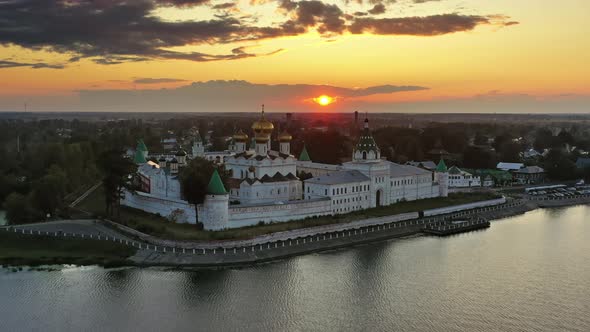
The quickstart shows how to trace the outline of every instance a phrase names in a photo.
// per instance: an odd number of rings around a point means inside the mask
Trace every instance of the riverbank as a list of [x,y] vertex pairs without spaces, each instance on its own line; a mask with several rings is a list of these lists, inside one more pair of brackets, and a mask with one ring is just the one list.
[[[491,221],[524,213],[538,208],[567,206],[583,204],[590,204],[590,196],[581,198],[544,201],[512,200],[504,204],[457,212],[435,217],[419,218],[414,217],[409,219],[402,215],[376,218],[374,223],[365,224],[367,220],[341,225],[335,230],[333,225],[323,226],[290,232],[284,232],[283,236],[272,237],[264,236],[253,239],[240,241],[214,241],[209,243],[180,241],[170,241],[158,239],[155,243],[152,237],[132,229],[122,231],[124,226],[108,223],[104,224],[94,221],[78,221],[74,224],[65,220],[54,224],[49,223],[19,226],[16,231],[29,232],[41,232],[45,234],[54,234],[49,231],[53,225],[61,229],[71,230],[70,237],[90,237],[102,234],[102,240],[116,242],[120,245],[133,248],[136,253],[126,258],[127,265],[144,266],[192,267],[207,268],[242,266],[267,262],[305,254],[331,250],[395,238],[420,235],[423,225],[440,223],[444,218],[468,218],[474,216],[483,217]],[[63,263],[77,264],[65,256]],[[83,255],[77,254],[79,260]]]
[[134,264],[129,258],[137,253],[135,248],[116,243],[92,240],[71,238],[65,239],[47,236],[31,235],[27,235],[9,232],[0,232],[0,265],[11,266],[29,266],[52,265],[70,264],[75,265],[99,265],[105,267],[125,266]]

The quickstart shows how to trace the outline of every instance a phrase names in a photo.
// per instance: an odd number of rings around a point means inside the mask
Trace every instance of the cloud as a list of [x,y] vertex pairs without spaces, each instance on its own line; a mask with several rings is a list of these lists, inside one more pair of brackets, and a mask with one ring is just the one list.
[[375,4],[375,5],[372,9],[368,10],[368,13],[371,14],[376,15],[385,13],[386,9],[385,5],[382,3],[377,3],[379,4]]
[[121,111],[125,110],[146,111],[197,111],[208,112],[212,111],[247,112],[257,111],[260,104],[265,103],[270,111],[283,111],[287,110],[304,111],[315,105],[310,101],[315,97],[324,94],[337,98],[338,102],[333,105],[332,109],[337,109],[342,101],[342,107],[347,107],[347,102],[363,97],[379,94],[390,94],[424,90],[429,88],[419,86],[385,85],[362,88],[350,88],[327,85],[299,84],[258,84],[245,81],[218,81],[195,82],[188,85],[171,89],[145,90],[87,90],[79,92],[80,109],[89,110],[112,110]]
[[447,34],[462,31],[468,31],[474,29],[476,26],[484,24],[491,24],[490,18],[482,16],[472,15],[445,14],[443,15],[436,15],[424,17],[382,18],[384,19],[366,18],[357,18],[351,26],[350,31],[355,34],[367,33],[371,33],[383,35],[406,35],[431,36]]
[[[288,36],[297,36],[314,30],[327,37],[331,37],[349,32],[357,34],[408,35],[432,36],[470,30],[479,25],[492,25],[507,26],[519,23],[503,15],[476,16],[472,15],[446,14],[421,17],[377,18],[366,16],[383,14],[386,8],[384,4],[395,2],[372,0],[366,1],[373,6],[366,12],[346,13],[339,5],[318,0],[252,0],[254,4],[273,2],[284,15],[274,23],[266,26],[257,24],[256,18],[244,19],[244,14],[237,10],[224,10],[222,15],[215,14],[216,10],[236,8],[232,2],[215,3],[205,0],[103,0],[99,1],[81,0],[40,1],[36,0],[0,1],[0,45],[17,45],[30,50],[42,50],[71,55],[70,62],[74,62],[87,58],[99,64],[110,65],[128,62],[175,59],[202,61],[234,60],[276,54],[279,50],[259,54],[246,51],[245,43]],[[166,20],[154,14],[161,6],[180,8],[198,6],[209,8],[213,14],[214,19],[176,21]],[[215,53],[172,51],[177,47],[188,46],[211,45],[229,45],[231,52]],[[48,65],[56,68],[62,65]]]
[[50,64],[42,62],[31,63],[19,62],[12,61],[6,60],[0,60],[0,68],[4,68],[25,67],[29,67],[35,69],[41,69],[45,68],[52,69],[60,69],[64,68],[64,65],[60,64]]
[[174,83],[185,82],[188,80],[173,78],[136,78],[133,82],[133,83],[138,84],[150,84],[169,83]]

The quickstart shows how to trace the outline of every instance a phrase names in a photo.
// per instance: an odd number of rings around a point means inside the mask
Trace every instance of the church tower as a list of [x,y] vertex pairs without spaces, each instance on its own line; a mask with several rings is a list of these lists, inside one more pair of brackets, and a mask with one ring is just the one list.
[[380,150],[377,145],[370,131],[368,118],[365,118],[364,123],[364,127],[363,132],[360,137],[358,142],[353,151],[353,161],[366,162],[379,161],[381,157],[380,154]]
[[445,163],[443,158],[441,158],[436,168],[435,173],[435,181],[437,181],[439,185],[439,196],[442,197],[448,197],[448,176],[447,167]]
[[193,158],[198,157],[203,157],[204,155],[204,148],[203,144],[202,139],[199,133],[197,132],[195,137],[193,141],[192,150],[192,156]]
[[256,144],[255,149],[255,154],[261,156],[266,156],[270,149],[270,139],[274,126],[271,122],[265,119],[264,112],[264,105],[262,105],[262,109],[261,118],[257,121],[253,123],[252,127],[251,127],[255,134],[255,140]]
[[207,187],[207,192],[204,203],[199,212],[199,219],[203,224],[204,230],[222,230],[229,227],[229,194],[227,193],[217,170],[215,168]]

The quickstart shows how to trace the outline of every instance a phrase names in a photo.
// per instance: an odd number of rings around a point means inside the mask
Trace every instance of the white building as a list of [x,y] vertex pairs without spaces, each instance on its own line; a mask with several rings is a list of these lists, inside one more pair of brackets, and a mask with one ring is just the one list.
[[[446,166],[438,172],[433,172],[411,165],[401,165],[381,159],[380,150],[370,133],[368,119],[365,119],[364,130],[353,152],[353,160],[342,164],[343,169],[305,180],[305,199],[311,199],[315,197],[329,197],[332,201],[332,213],[344,213],[357,210],[393,204],[398,202],[443,196],[445,196]],[[442,188],[435,177],[435,173],[440,173],[439,178],[444,182]]]
[[455,166],[452,166],[448,171],[449,188],[458,188],[479,187],[482,185],[481,180],[479,176],[474,175]]

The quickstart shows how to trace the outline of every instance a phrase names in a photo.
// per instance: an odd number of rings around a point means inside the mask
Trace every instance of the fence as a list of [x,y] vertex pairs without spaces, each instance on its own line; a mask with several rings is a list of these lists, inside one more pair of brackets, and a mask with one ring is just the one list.
[[6,231],[28,235],[50,236],[64,238],[79,238],[83,239],[114,242],[142,250],[152,251],[158,253],[165,253],[199,255],[217,255],[240,254],[297,246],[345,238],[356,239],[369,233],[382,232],[398,229],[406,229],[418,232],[418,230],[412,230],[412,227],[425,226],[441,226],[449,220],[479,213],[496,211],[524,205],[524,201],[516,201],[499,205],[491,206],[432,217],[428,217],[402,221],[395,221],[376,225],[372,225],[330,232],[326,232],[280,240],[276,240],[248,245],[227,247],[221,246],[214,248],[186,248],[171,246],[165,246],[135,241],[119,237],[97,234],[72,233],[41,231],[29,230],[17,227],[10,227],[0,228]]

